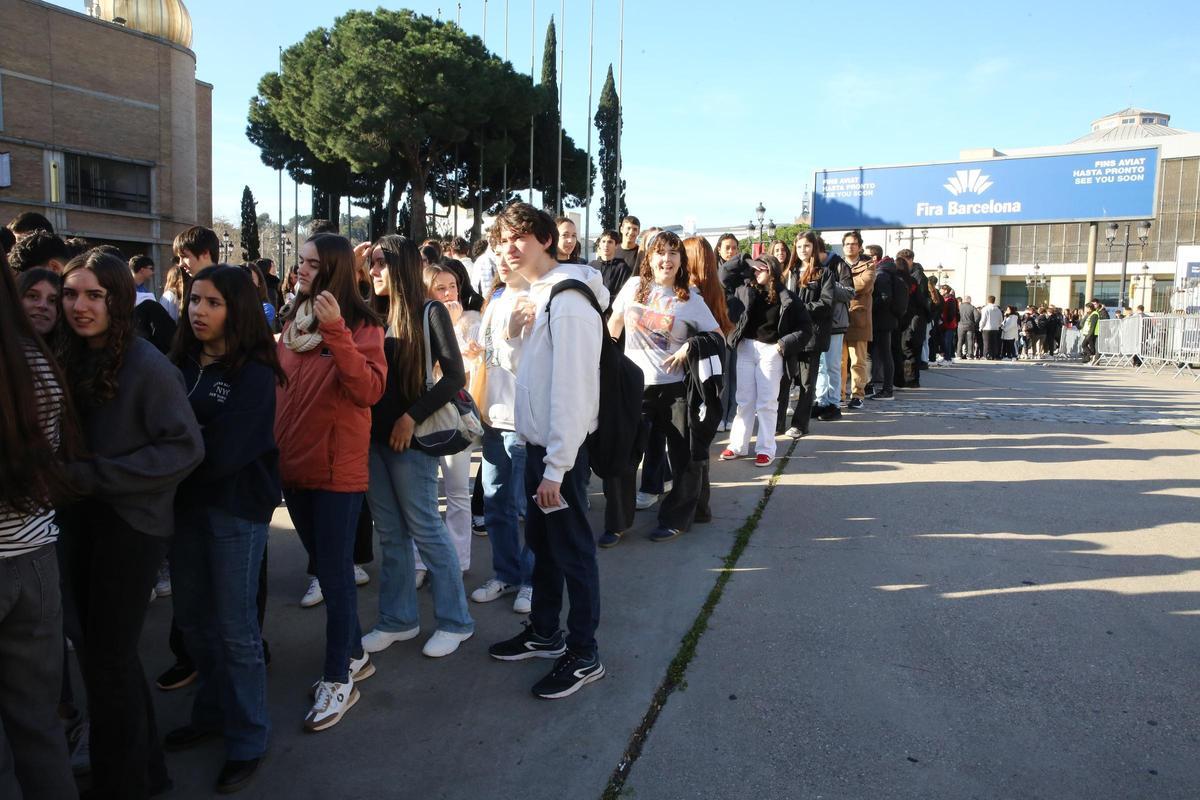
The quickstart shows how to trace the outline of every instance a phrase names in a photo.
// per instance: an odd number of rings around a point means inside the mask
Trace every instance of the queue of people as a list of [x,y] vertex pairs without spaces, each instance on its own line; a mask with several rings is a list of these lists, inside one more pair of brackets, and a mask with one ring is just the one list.
[[[422,634],[418,588],[430,585],[433,619],[421,653],[446,658],[477,633],[470,606],[510,596],[525,625],[487,648],[496,661],[553,660],[531,692],[543,700],[568,697],[606,674],[596,636],[601,616],[597,547],[615,547],[631,532],[637,511],[656,508],[650,542],[667,543],[712,520],[709,455],[720,431],[730,435],[718,458],[772,466],[778,433],[795,439],[918,383],[930,352],[957,353],[954,335],[974,308],[928,278],[908,249],[891,258],[850,231],[838,255],[812,230],[752,258],[729,233],[716,243],[643,226],[632,215],[598,237],[593,264],[583,264],[576,225],[523,203],[502,210],[481,249],[391,235],[357,245],[332,231],[315,231],[299,249],[297,267],[280,280],[271,263],[221,264],[216,233],[196,226],[177,236],[166,293],[154,297],[152,259],[56,238],[47,221],[24,215],[11,225],[15,271],[0,263],[0,388],[6,410],[0,455],[0,567],[7,575],[0,601],[0,716],[15,761],[1,776],[31,797],[74,797],[73,770],[91,773],[86,797],[140,800],[171,786],[164,755],[221,736],[226,752],[214,788],[230,793],[249,786],[270,746],[272,723],[266,704],[268,527],[282,500],[309,559],[310,582],[300,605],[325,608],[324,647],[302,727],[314,733],[330,730],[371,693],[364,685],[378,670],[370,656]],[[149,601],[173,596],[172,667],[155,682],[163,690],[196,684],[191,713],[160,735],[138,644]],[[984,353],[1011,352],[1014,326],[992,303],[979,313]],[[380,597],[364,632],[357,598],[378,534]],[[487,580],[468,588],[472,533],[486,533],[492,548]],[[589,524],[591,475],[603,478],[604,530]],[[68,678],[68,645],[77,652],[86,700],[78,701]],[[481,458],[473,494],[469,478],[475,449]],[[438,512],[440,475],[448,512]]]

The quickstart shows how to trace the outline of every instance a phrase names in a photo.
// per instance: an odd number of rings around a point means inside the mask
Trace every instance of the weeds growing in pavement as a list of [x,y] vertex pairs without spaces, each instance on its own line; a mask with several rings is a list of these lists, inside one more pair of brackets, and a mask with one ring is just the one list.
[[672,692],[686,690],[686,671],[694,657],[700,640],[707,628],[710,617],[718,604],[738,562],[758,526],[781,475],[798,441],[793,441],[784,455],[780,458],[754,510],[736,532],[734,543],[725,558],[716,581],[692,624],[681,640],[680,646],[668,667],[665,677],[654,694],[649,708],[631,737],[630,741],[610,779],[601,800],[618,800],[625,794],[624,786],[633,765],[640,755],[645,741]]

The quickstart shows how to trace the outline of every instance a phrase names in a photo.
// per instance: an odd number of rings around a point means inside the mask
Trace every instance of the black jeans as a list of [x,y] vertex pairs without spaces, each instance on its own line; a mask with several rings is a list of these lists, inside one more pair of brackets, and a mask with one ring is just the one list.
[[150,592],[169,543],[167,538],[152,536],[134,530],[107,503],[91,500],[79,504],[63,515],[64,553],[70,582],[79,615],[82,642],[75,642],[88,698],[92,783],[96,796],[118,800],[141,800],[168,782],[152,701],[138,649]]
[[984,357],[989,360],[998,360],[1000,356],[1001,331],[997,330],[986,330],[982,332],[984,341]]
[[[648,441],[663,441],[671,468],[672,488],[660,504],[658,518],[660,526],[685,532],[689,530],[700,504],[705,462],[692,460],[689,446],[685,384],[678,383],[646,387],[643,398],[641,424],[648,432]],[[633,526],[635,510],[636,466],[617,477],[604,480],[606,530],[622,532]],[[643,465],[643,492],[646,482],[646,472],[652,468],[651,452],[647,451]],[[659,488],[664,484],[660,474]],[[662,461],[661,447],[658,460]]]
[[[800,353],[798,367],[799,373],[794,384],[801,389],[789,424],[807,435],[809,428],[821,355],[821,351],[805,351]],[[788,397],[793,383],[785,367],[785,374],[781,381],[777,429],[782,428],[786,415]]]
[[56,712],[61,687],[62,613],[58,561],[54,545],[46,545],[31,553],[0,559],[0,797],[51,798],[75,798],[76,792],[62,727]]
[[[563,475],[561,494],[568,508],[546,514],[535,502],[529,502],[526,513],[526,542],[535,555],[532,579],[533,597],[530,619],[535,632],[542,636],[549,636],[559,629],[564,585],[570,602],[567,621],[566,644],[570,650],[583,657],[589,657],[597,651],[595,635],[599,623],[600,603],[596,540],[587,518],[587,489],[589,473],[586,445],[581,445],[574,466]],[[525,492],[527,496],[535,495],[544,475],[546,448],[528,443],[526,447]]]
[[894,375],[895,363],[893,358],[892,341],[896,335],[896,331],[883,329],[874,329],[871,343],[872,375],[872,382],[877,390],[890,391],[894,388]]
[[[356,521],[354,544],[353,560],[355,565],[361,565],[370,564],[373,560],[373,538],[374,528],[372,516],[364,494],[364,500]],[[310,553],[305,573],[311,576],[316,576],[316,568],[314,556]]]

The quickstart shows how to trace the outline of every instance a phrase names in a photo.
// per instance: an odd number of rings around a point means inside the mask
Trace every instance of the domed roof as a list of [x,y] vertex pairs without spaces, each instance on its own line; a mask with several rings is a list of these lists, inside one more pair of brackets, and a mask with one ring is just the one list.
[[109,21],[123,20],[125,25],[132,29],[165,39],[190,49],[192,41],[192,23],[189,13],[181,0],[98,0],[101,19]]

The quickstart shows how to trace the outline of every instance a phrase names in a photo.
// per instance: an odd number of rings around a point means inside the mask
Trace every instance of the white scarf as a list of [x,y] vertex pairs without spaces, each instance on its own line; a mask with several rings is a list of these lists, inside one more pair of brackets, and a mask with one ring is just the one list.
[[311,327],[314,320],[313,303],[310,297],[304,296],[300,301],[290,325],[285,328],[282,335],[282,340],[286,347],[294,352],[301,353],[312,350],[321,345],[323,338],[319,329],[309,333],[305,332]]

